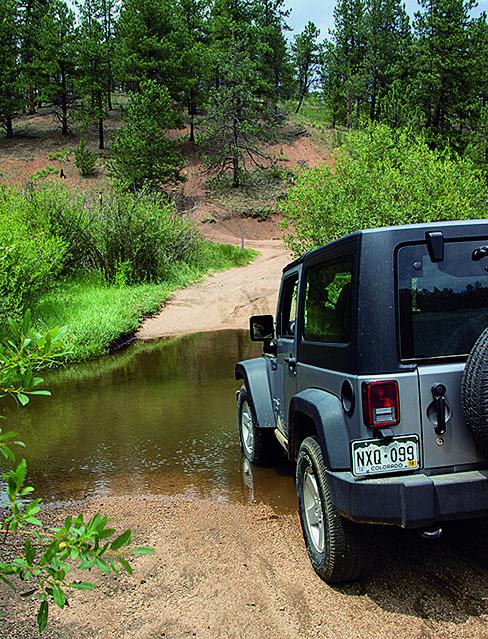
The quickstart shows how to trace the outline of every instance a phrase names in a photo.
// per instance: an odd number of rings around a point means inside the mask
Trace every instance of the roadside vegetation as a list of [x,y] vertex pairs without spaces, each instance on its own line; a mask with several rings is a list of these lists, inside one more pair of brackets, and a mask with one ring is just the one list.
[[115,340],[134,332],[145,315],[154,313],[175,289],[199,280],[206,273],[246,264],[254,257],[255,252],[225,245],[213,244],[203,239],[194,225],[176,213],[174,207],[157,194],[115,195],[94,203],[63,188],[50,185],[22,191],[7,187],[0,190],[0,244],[3,248],[3,258],[0,263],[0,335],[8,328],[8,317],[20,317],[31,307],[35,325],[44,330],[50,330],[57,326],[67,326],[64,360],[79,360],[104,354]]
[[384,125],[375,124],[364,130],[350,132],[341,146],[336,149],[333,167],[325,164],[315,169],[304,170],[297,176],[295,185],[291,187],[281,207],[286,242],[297,255],[360,229],[430,221],[488,218],[488,187],[484,174],[470,158],[458,156],[454,151],[430,149],[423,136],[406,129],[394,130]]

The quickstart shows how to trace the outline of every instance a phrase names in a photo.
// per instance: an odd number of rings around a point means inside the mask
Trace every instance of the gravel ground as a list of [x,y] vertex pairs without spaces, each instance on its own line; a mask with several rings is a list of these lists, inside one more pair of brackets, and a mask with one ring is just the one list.
[[[184,500],[177,497],[117,498],[95,502],[63,504],[56,512],[58,516],[81,509],[108,511],[119,527],[131,526],[137,543],[154,545],[157,553],[134,560],[134,577],[98,578],[98,591],[75,593],[69,610],[53,612],[44,639],[110,639],[123,637],[140,639],[201,637],[207,639],[234,638],[259,639],[279,637],[283,639],[399,639],[488,638],[488,565],[487,524],[483,522],[456,525],[438,542],[423,541],[416,534],[393,529],[378,530],[378,543],[383,550],[381,563],[375,575],[364,583],[334,588],[326,585],[315,575],[308,563],[296,515],[279,515],[267,506]],[[15,603],[10,591],[0,588],[0,606],[5,615],[0,631],[1,639],[23,639],[37,637],[31,604]]]

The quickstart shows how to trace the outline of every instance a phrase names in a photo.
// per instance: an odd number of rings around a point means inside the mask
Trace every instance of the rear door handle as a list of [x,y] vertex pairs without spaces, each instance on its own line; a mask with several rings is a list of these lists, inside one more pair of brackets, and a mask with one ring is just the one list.
[[285,357],[283,361],[287,364],[290,370],[294,370],[296,366],[297,362],[297,358],[291,355],[289,357]]
[[435,432],[437,435],[441,435],[445,434],[446,430],[446,400],[445,402],[446,387],[442,384],[434,384],[432,388],[432,393],[434,400],[435,404],[435,408],[437,420],[437,424],[435,428]]

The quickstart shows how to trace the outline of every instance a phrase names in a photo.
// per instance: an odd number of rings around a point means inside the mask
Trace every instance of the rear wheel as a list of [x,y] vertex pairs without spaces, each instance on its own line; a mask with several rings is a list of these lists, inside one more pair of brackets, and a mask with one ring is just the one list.
[[253,464],[263,466],[270,465],[274,459],[276,448],[276,444],[272,430],[268,429],[259,428],[256,423],[254,418],[246,388],[243,386],[239,392],[237,409],[239,434],[241,447],[243,453],[246,459]]
[[331,499],[325,467],[320,446],[315,438],[309,437],[303,441],[298,454],[296,470],[296,485],[300,518],[309,557],[314,569],[323,580],[329,583],[338,583],[358,580],[369,572],[375,558],[374,547],[370,542],[371,532],[368,526],[354,523],[342,517],[335,508]]

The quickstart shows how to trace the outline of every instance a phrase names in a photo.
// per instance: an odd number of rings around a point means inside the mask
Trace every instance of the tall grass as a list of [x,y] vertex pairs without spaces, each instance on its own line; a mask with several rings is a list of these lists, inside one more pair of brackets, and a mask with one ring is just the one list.
[[80,280],[69,280],[62,283],[55,289],[42,297],[34,309],[34,315],[38,328],[43,330],[62,325],[67,327],[66,340],[67,355],[65,361],[82,361],[106,354],[111,346],[121,337],[133,334],[146,316],[154,314],[175,290],[199,281],[207,273],[245,265],[254,259],[256,251],[246,249],[243,253],[238,247],[212,243],[202,240],[197,254],[191,263],[181,262],[168,269],[165,280],[158,283],[109,285],[99,276],[93,276]]

